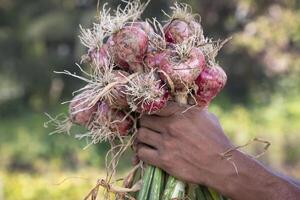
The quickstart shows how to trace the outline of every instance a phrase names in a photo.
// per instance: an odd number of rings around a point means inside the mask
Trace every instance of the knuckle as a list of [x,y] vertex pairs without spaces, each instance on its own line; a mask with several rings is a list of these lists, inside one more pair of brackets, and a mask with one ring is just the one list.
[[177,124],[175,120],[171,120],[171,122],[170,120],[168,124],[166,124],[166,126],[169,132],[171,132],[175,130],[176,130],[177,126]]
[[167,131],[168,129],[168,134],[173,137],[175,137],[182,132],[181,130],[182,128],[180,126],[181,121],[174,121],[168,124],[168,128]]
[[139,159],[142,159],[143,157],[143,153],[142,149],[138,147],[137,150],[136,154]]
[[142,126],[147,125],[150,119],[149,120],[150,117],[146,115],[145,115],[141,117],[139,121],[139,124]]
[[146,130],[145,128],[140,128],[137,133],[137,139],[140,141],[146,140],[144,139],[147,137]]

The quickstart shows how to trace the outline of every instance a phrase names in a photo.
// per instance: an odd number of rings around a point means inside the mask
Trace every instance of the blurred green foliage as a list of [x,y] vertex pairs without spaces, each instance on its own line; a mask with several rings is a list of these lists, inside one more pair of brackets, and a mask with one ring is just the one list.
[[[10,0],[0,0],[0,173],[0,199],[4,196],[7,200],[24,199],[28,200],[43,199],[81,199],[91,187],[97,177],[101,177],[107,145],[99,145],[83,150],[86,141],[78,141],[66,135],[47,135],[52,130],[44,129],[43,124],[47,119],[43,112],[54,114],[66,111],[66,106],[58,106],[60,102],[70,98],[72,92],[84,84],[71,78],[54,74],[54,70],[61,71],[65,69],[74,72],[79,72],[74,63],[79,61],[85,50],[78,42],[78,24],[89,27],[96,12],[97,0],[28,0],[24,1]],[[255,136],[265,139],[273,143],[270,149],[260,160],[277,169],[300,178],[300,172],[300,56],[300,2],[296,0],[228,0],[219,1],[203,0],[186,0],[201,17],[206,36],[217,38],[234,37],[219,54],[218,61],[225,69],[229,78],[225,89],[209,109],[218,116],[226,132],[236,144],[243,144]],[[143,17],[157,17],[164,20],[161,9],[167,10],[172,0],[160,1],[153,0]],[[69,180],[57,186],[50,185],[49,176],[56,182],[71,176],[90,177],[89,181]],[[262,151],[263,145],[256,143],[245,150],[254,155]],[[127,154],[121,167],[129,166],[131,156]],[[121,1],[107,1],[112,7],[116,6]],[[79,133],[85,131],[75,126],[73,132]]]

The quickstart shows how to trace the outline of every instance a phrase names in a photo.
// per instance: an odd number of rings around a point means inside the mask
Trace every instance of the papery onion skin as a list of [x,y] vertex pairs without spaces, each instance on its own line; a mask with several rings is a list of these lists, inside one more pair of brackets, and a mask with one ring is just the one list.
[[132,79],[129,84],[127,88],[127,99],[129,103],[132,110],[133,111],[143,114],[145,113],[150,114],[154,113],[163,108],[166,104],[169,98],[168,90],[164,87],[163,82],[158,78],[158,74],[153,70],[151,72],[147,73],[140,74]]
[[116,131],[121,136],[127,136],[130,132],[131,129],[133,125],[133,120],[129,117],[127,116],[126,118],[126,114],[124,112],[120,111],[116,111],[114,118],[115,120],[111,126],[112,131]]
[[102,67],[107,65],[109,62],[110,58],[109,56],[108,45],[104,45],[100,48],[93,49],[88,51],[88,57],[90,62],[94,64],[94,66]]
[[158,98],[153,101],[149,102],[145,102],[141,104],[138,104],[138,107],[136,111],[140,113],[144,113],[151,114],[155,113],[165,107],[166,104],[169,98],[169,94],[165,89],[165,94]]
[[119,57],[117,53],[116,55],[117,48],[116,50],[115,42],[113,40],[113,36],[110,36],[107,40],[106,44],[107,44],[109,52],[109,53],[111,56],[111,57],[116,65],[121,69],[125,71],[129,71],[129,64],[125,61],[120,58]]
[[199,106],[201,107],[206,106],[211,102],[224,87],[227,81],[227,76],[225,72],[220,66],[216,65],[215,66],[205,67],[205,68],[196,80],[195,82],[198,87],[195,97]]
[[197,22],[195,21],[187,22],[183,20],[177,19],[175,19],[165,25],[164,28],[165,37],[167,42],[178,44],[183,42],[183,41],[187,39],[196,33],[196,30],[202,30],[202,29],[201,25]]
[[155,32],[153,28],[148,22],[142,21],[136,21],[134,22],[128,23],[128,26],[131,26],[139,28],[143,30],[147,35],[149,39],[155,34]]
[[90,91],[87,90],[80,94],[74,97],[72,101],[70,102],[69,107],[69,116],[71,121],[76,124],[83,126],[87,126],[88,124],[92,119],[92,118],[96,111],[97,113],[98,105],[98,104],[95,105],[89,108],[88,106],[88,102],[85,102],[86,98],[86,95],[88,95]]
[[200,74],[204,68],[206,64],[205,57],[201,50],[197,48],[192,48],[189,55],[183,60],[176,60],[176,55],[171,51],[167,51],[160,53],[156,59],[158,63],[157,67],[165,73],[160,73],[161,78],[167,83],[169,78],[165,76],[167,75],[171,79],[176,90],[180,90],[185,89],[193,84],[196,79]]
[[148,48],[148,37],[146,33],[140,28],[139,28],[132,26],[126,26],[112,36],[112,41],[110,41],[110,45],[113,50],[112,52],[119,62],[126,63],[142,63],[144,59],[145,54]]
[[145,66],[151,69],[158,67],[162,59],[169,55],[172,52],[169,50],[174,50],[174,44],[170,43],[167,43],[166,45],[166,49],[157,49],[153,47],[148,49],[148,50],[145,56],[144,61]]
[[98,107],[97,113],[94,120],[101,126],[101,125],[106,126],[114,133],[116,133],[120,135],[121,136],[126,136],[129,134],[132,127],[133,123],[132,119],[126,115],[123,111],[115,109],[112,109],[109,105],[104,102],[101,102]]
[[146,58],[145,56],[144,62],[147,67],[151,69],[151,68],[155,68],[160,66],[159,65],[162,59],[166,56],[167,56],[166,54],[168,53],[164,52],[157,52],[154,50],[152,51],[147,53]]
[[128,104],[125,92],[125,87],[124,85],[126,84],[127,78],[129,75],[129,73],[119,70],[115,70],[117,71],[113,71],[114,79],[113,81],[115,82],[119,82],[111,91],[112,96],[112,100],[110,101],[107,99],[106,101],[109,105],[111,108],[120,109],[127,109],[129,105]]

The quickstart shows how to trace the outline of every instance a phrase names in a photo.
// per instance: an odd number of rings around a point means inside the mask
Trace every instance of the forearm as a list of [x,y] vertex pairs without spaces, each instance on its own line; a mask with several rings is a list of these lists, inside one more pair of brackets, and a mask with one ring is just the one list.
[[[248,156],[238,151],[235,151],[232,158],[230,162],[226,160],[222,160],[220,165],[218,165],[219,169],[216,175],[215,173],[216,178],[212,178],[209,184],[225,195],[226,195],[234,200],[258,200],[256,199],[265,200],[296,200],[300,195],[300,189],[297,185],[285,178],[277,175],[273,173],[260,164],[255,160]],[[236,169],[232,166],[235,165]]]
[[290,182],[293,183],[299,187],[300,187],[300,180],[296,180],[290,177],[284,176],[283,174],[277,173],[276,172],[277,176],[278,176],[284,179],[286,179]]

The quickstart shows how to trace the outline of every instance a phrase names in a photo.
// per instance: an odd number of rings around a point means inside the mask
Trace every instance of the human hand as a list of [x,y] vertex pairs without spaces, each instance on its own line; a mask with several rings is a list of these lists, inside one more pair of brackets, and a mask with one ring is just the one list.
[[164,109],[155,115],[144,115],[140,121],[140,127],[137,134],[137,154],[139,158],[149,164],[157,166],[177,178],[190,183],[213,185],[212,180],[216,180],[211,176],[216,176],[216,170],[220,176],[220,170],[224,169],[224,165],[228,168],[228,162],[222,160],[220,154],[233,146],[224,133],[216,117],[205,109],[194,107],[187,110],[187,107],[172,102]]

